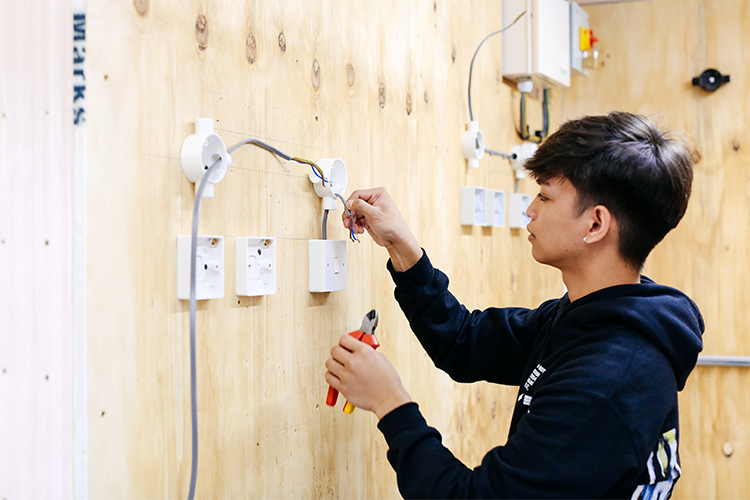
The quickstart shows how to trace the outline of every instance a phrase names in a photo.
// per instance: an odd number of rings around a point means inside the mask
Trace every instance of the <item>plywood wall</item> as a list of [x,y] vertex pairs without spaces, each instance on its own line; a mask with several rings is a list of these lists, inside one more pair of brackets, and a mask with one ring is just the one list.
[[[347,164],[350,190],[385,185],[435,264],[452,276],[451,290],[470,308],[504,305],[534,306],[563,290],[558,273],[533,263],[524,230],[465,228],[459,224],[459,188],[465,184],[512,191],[511,168],[503,159],[485,157],[479,170],[468,172],[458,144],[468,118],[467,87],[470,58],[483,36],[502,27],[499,1],[294,1],[276,2],[101,0],[88,2],[87,216],[88,286],[88,427],[89,495],[93,498],[186,497],[191,467],[188,303],[176,300],[176,236],[190,232],[194,192],[180,169],[179,148],[199,117],[210,117],[228,146],[255,136],[290,154],[308,158],[339,157]],[[386,252],[368,239],[348,246],[348,290],[316,295],[307,292],[308,239],[320,238],[322,211],[302,165],[281,161],[260,150],[245,146],[234,154],[232,167],[202,208],[199,233],[226,236],[226,297],[198,304],[198,389],[200,452],[197,498],[397,498],[395,476],[385,458],[386,445],[371,414],[360,410],[349,416],[325,406],[324,360],[339,336],[358,327],[364,312],[375,306],[382,316],[378,332],[383,348],[431,424],[442,430],[447,445],[470,466],[476,466],[488,448],[504,443],[515,390],[482,385],[458,386],[434,368],[414,338],[393,298],[393,286],[385,269]],[[473,106],[489,147],[506,152],[515,141],[514,114],[519,98],[501,81],[501,37],[495,37],[479,53],[474,73]],[[238,298],[234,292],[234,238],[242,235],[278,238],[277,294],[260,298]],[[332,238],[346,239],[338,210],[328,228]],[[540,127],[539,105],[530,106],[532,126]]]
[[[706,354],[750,355],[747,326],[750,321],[748,258],[750,254],[750,134],[750,1],[697,0],[640,2],[587,6],[591,25],[600,41],[601,66],[587,78],[575,78],[570,89],[562,93],[561,112],[564,119],[622,109],[650,115],[662,126],[681,132],[693,145],[696,164],[692,199],[684,220],[651,255],[645,272],[659,282],[677,287],[695,298],[706,320],[705,349]],[[683,480],[678,483],[675,497],[687,499],[750,498],[750,401],[747,390],[750,385],[750,369],[697,367],[681,397]],[[711,94],[691,85],[691,79],[710,67],[729,75],[732,81]],[[734,451],[728,458],[721,450],[727,442]]]

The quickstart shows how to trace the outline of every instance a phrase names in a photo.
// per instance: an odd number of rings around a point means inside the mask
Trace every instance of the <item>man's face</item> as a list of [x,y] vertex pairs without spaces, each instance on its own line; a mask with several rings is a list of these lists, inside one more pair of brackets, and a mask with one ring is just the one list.
[[531,220],[526,229],[531,233],[528,238],[532,245],[532,256],[539,262],[564,270],[576,265],[580,260],[584,250],[585,244],[583,240],[587,233],[588,218],[576,216],[576,206],[577,193],[573,185],[562,176],[559,176],[540,183],[540,192],[527,209],[527,214]]

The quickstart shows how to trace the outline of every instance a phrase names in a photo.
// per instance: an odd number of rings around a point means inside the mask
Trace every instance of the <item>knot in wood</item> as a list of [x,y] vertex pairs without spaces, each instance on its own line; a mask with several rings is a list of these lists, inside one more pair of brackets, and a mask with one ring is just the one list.
[[249,64],[254,64],[256,61],[257,50],[256,49],[256,41],[253,33],[248,33],[246,37],[246,54],[247,60]]
[[406,109],[407,115],[410,115],[412,110],[412,99],[410,93],[407,93],[406,98]]
[[318,61],[314,59],[312,66],[312,84],[317,91],[320,87],[321,83],[320,69],[320,65]]
[[349,87],[353,87],[355,79],[355,74],[354,69],[351,63],[348,63],[346,67],[346,72],[347,82]]
[[424,92],[424,100],[425,104],[428,104],[428,93],[426,89]]
[[195,35],[196,41],[200,50],[204,50],[207,48],[209,31],[208,32],[207,18],[201,14],[196,18],[195,29]]
[[133,3],[135,8],[137,12],[140,16],[145,16],[148,10],[149,4],[149,0],[133,0]]
[[702,159],[702,156],[700,152],[696,149],[691,152],[690,158],[691,156],[691,160],[694,165],[698,164]]
[[456,55],[456,47],[455,42],[452,46],[451,53],[451,58],[453,63],[455,63]]
[[287,47],[286,44],[285,33],[284,35],[283,31],[279,34],[278,39],[278,41],[279,47],[282,53],[285,53]]
[[739,141],[735,139],[735,140],[732,141],[731,146],[734,151],[738,151],[740,149],[740,145]]
[[379,85],[379,104],[380,108],[384,108],[386,101],[386,94],[385,87],[384,83],[381,82]]

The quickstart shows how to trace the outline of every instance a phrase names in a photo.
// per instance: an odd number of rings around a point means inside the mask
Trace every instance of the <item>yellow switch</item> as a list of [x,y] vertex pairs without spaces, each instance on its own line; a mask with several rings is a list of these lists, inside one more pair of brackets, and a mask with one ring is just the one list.
[[591,49],[591,30],[580,26],[580,48],[583,52]]

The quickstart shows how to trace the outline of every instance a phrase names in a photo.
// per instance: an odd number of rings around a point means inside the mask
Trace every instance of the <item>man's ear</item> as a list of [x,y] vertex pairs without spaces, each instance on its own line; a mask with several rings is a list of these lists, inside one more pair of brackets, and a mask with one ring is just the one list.
[[613,226],[615,223],[611,213],[608,208],[602,205],[597,205],[587,210],[587,215],[589,219],[585,241],[588,243],[592,243],[601,241],[609,234],[613,231]]

